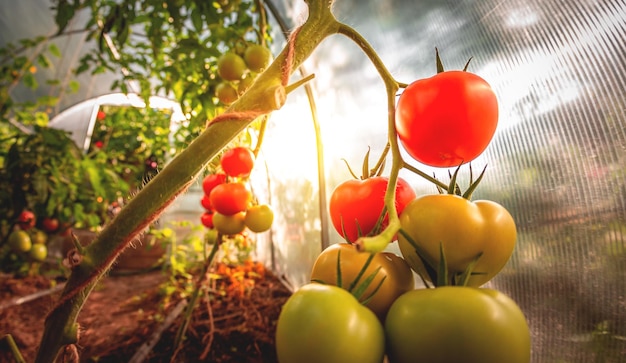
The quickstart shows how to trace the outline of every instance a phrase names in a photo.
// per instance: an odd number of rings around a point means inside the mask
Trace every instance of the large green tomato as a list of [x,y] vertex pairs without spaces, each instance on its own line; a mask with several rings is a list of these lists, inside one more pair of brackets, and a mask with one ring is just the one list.
[[[401,257],[389,252],[374,253],[370,263],[356,285],[360,283],[369,276],[375,273],[374,278],[363,294],[359,299],[383,321],[391,304],[402,294],[415,288],[415,283],[412,271],[407,263]],[[347,243],[337,243],[326,248],[317,258],[312,269],[311,280],[333,285],[337,285],[337,263],[340,262],[341,280],[343,289],[349,289],[359,274],[371,254],[358,251],[355,245]]]
[[383,361],[385,346],[384,329],[376,316],[370,310],[359,303],[349,292],[336,286],[313,283],[303,286],[294,293],[283,306],[278,320],[276,334],[276,346],[278,361],[282,363],[343,363],[348,362],[371,363],[379,363]]
[[388,357],[391,363],[528,363],[530,359],[530,333],[524,314],[512,299],[496,290],[454,286],[446,286],[435,288],[414,290],[406,293],[397,299],[390,309],[385,324]]
[[[476,273],[469,278],[468,286],[480,286],[494,277],[505,265],[513,252],[517,236],[515,223],[509,212],[503,207],[495,202],[482,200],[473,202],[459,196],[446,194],[420,196],[408,204],[400,216],[401,228],[423,252],[427,260],[431,261],[436,270],[440,259],[440,245],[443,245],[449,276],[461,274],[478,255],[483,253],[472,270]],[[403,257],[416,272],[429,279],[412,243],[400,232],[398,242]]]

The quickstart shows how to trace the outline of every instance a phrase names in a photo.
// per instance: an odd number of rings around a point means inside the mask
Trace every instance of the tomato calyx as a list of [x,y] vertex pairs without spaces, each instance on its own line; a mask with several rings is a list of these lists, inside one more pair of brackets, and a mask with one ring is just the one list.
[[[335,285],[346,290],[356,298],[362,305],[366,305],[377,293],[387,277],[385,275],[378,283],[372,292],[367,297],[363,298],[363,296],[378,274],[382,267],[383,266],[378,266],[373,272],[366,276],[364,276],[366,271],[374,258],[375,253],[370,253],[367,259],[361,267],[355,278],[348,287],[344,287],[341,265],[341,250],[337,251],[336,272],[337,279],[336,277]],[[328,284],[328,282],[317,279],[312,279],[312,282],[324,284]]]
[[[440,57],[439,51],[437,47],[435,47],[437,73],[441,73],[446,71],[445,70],[443,64]],[[470,57],[464,66],[462,70],[462,71],[466,72],[472,59],[472,57]]]

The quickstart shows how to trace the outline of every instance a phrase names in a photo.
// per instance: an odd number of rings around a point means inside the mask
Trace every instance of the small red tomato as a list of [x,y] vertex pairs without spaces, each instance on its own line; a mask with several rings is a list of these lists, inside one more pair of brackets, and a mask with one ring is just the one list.
[[206,176],[203,180],[202,185],[204,192],[206,195],[210,195],[211,192],[214,187],[220,184],[221,184],[225,183],[227,178],[226,174],[222,173],[219,173],[215,174],[211,174]]
[[246,210],[253,197],[243,183],[225,183],[217,186],[212,190],[209,196],[211,204],[216,212],[225,215],[232,215]]
[[[383,176],[370,178],[363,180],[348,180],[338,185],[332,192],[329,203],[329,210],[332,223],[338,233],[350,243],[355,242],[359,236],[365,236],[373,232],[384,209],[384,198],[389,179]],[[402,178],[398,178],[396,188],[396,209],[399,215],[408,203],[416,198],[415,190]],[[388,225],[388,215],[386,214],[381,225],[381,229]]]
[[204,209],[208,211],[212,211],[213,208],[212,207],[209,196],[210,195],[204,194],[201,200],[201,204]]
[[106,117],[106,113],[103,111],[99,110],[97,113],[96,119],[101,121],[102,120]]
[[36,218],[34,213],[33,212],[28,210],[24,210],[19,216],[17,220],[17,224],[19,225],[22,230],[27,230],[32,228],[35,227],[36,222]]
[[206,227],[210,229],[211,229],[214,227],[213,220],[213,213],[211,212],[206,212],[201,215],[201,223]]
[[230,149],[223,154],[220,160],[220,164],[225,173],[230,176],[237,177],[244,177],[249,175],[254,167],[255,157],[251,150],[245,147],[235,147]]
[[50,217],[44,217],[41,222],[41,225],[45,232],[49,233],[53,233],[58,230],[59,226],[59,222],[58,219]]

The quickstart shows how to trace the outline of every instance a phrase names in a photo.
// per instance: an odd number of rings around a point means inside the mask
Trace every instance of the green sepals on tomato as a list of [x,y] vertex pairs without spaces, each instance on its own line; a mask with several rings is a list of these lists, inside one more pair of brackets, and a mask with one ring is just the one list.
[[283,363],[343,363],[348,362],[371,363],[379,363],[383,361],[385,350],[385,334],[381,323],[373,312],[358,302],[354,296],[344,289],[331,285],[311,283],[300,287],[284,304],[278,319],[275,338],[278,362]]
[[[311,275],[311,280],[317,282],[339,286],[354,294],[359,288],[362,283],[368,283],[365,289],[356,294],[356,298],[372,311],[383,321],[391,304],[402,294],[413,289],[415,285],[413,274],[408,264],[400,257],[390,252],[369,253],[359,252],[354,244],[338,243],[330,246],[323,250],[314,263]],[[373,277],[368,281],[369,276]]]
[[417,80],[409,85],[400,96],[397,104],[395,124],[400,142],[409,155],[420,163],[436,167],[453,167],[472,161],[485,150],[495,133],[498,121],[498,102],[494,91],[486,81],[477,75],[466,71],[443,71],[429,78]]
[[420,362],[437,363],[461,362],[466,363],[530,363],[530,333],[524,314],[514,301],[503,293],[490,289],[455,286],[411,290],[396,299],[389,311],[385,323],[387,354],[391,362],[398,363]]
[[467,286],[481,286],[493,278],[505,266],[513,252],[517,236],[515,223],[509,212],[502,206],[494,202],[485,200],[471,201],[456,195],[446,194],[421,196],[407,205],[400,216],[401,228],[398,241],[402,255],[412,269],[428,281],[437,283],[428,269],[436,271],[441,263],[441,251],[445,252],[445,262],[450,280],[448,284],[455,284],[457,279],[472,265],[472,272],[467,282]]
[[[329,202],[330,217],[336,231],[347,241],[351,243],[355,242],[359,237],[374,234],[385,228],[389,222],[387,212],[379,224],[384,208],[384,199],[389,179],[382,176],[375,176],[363,180],[353,179],[345,181],[337,186],[332,192]],[[416,197],[415,191],[403,178],[397,178],[395,204],[399,215],[408,203]]]

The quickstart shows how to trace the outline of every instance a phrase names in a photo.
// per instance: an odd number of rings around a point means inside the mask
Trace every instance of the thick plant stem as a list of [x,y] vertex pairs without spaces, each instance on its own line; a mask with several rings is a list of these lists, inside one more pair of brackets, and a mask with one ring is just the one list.
[[171,202],[191,184],[211,159],[251,122],[257,117],[279,109],[285,101],[285,81],[327,36],[337,33],[339,25],[330,10],[331,0],[308,0],[309,16],[307,20],[268,69],[260,75],[247,92],[227,109],[225,113],[208,124],[207,128],[182,152],[178,155],[137,194],[129,202],[110,224],[106,226],[91,244],[87,246],[77,265],[73,266],[71,275],[59,300],[46,319],[45,326],[36,362],[53,362],[64,345],[77,344],[78,334],[77,317],[92,289],[113,264],[117,257],[137,235],[150,225]]

